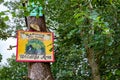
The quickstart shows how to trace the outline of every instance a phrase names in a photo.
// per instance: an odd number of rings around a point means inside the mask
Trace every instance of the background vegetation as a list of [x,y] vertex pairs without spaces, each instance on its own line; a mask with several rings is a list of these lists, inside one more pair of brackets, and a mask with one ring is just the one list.
[[[56,80],[95,80],[94,75],[100,76],[100,80],[119,80],[120,78],[120,24],[120,0],[45,0],[43,1],[41,0],[42,5],[44,8],[43,14],[44,12],[46,19],[46,24],[49,30],[55,33],[55,44],[54,42],[55,48],[55,62],[51,64],[51,69],[54,76]],[[30,12],[26,11],[26,8],[21,6],[24,1],[15,1],[5,2],[1,0],[0,1],[0,3],[3,4],[8,7],[9,10],[2,12],[0,12],[0,38],[2,39],[6,39],[8,38],[16,35],[16,30],[25,29],[25,23],[24,16],[29,15],[29,13]],[[0,69],[0,79],[5,80],[23,80],[23,76],[27,76],[27,68],[26,63],[16,63],[15,60],[15,56],[14,56],[8,60],[9,65],[3,66]],[[98,73],[92,73],[94,72],[93,68],[96,68],[97,72]],[[7,14],[11,14],[12,18],[12,22],[11,21],[9,15]],[[16,23],[13,25],[11,22]],[[0,58],[1,60],[1,55]]]

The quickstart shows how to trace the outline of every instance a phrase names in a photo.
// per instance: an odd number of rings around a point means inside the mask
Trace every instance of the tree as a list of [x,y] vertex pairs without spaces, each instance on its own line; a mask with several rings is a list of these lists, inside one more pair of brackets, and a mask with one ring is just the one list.
[[[40,63],[37,62],[33,63],[29,63],[29,67],[28,72],[29,74],[28,75],[30,79],[35,80],[53,80],[53,76],[52,76],[50,67],[50,63],[42,63],[44,62]],[[46,32],[48,30],[46,28],[44,16],[38,18],[36,17],[31,16],[27,18],[28,28],[29,26],[30,30],[34,30],[30,27],[31,24],[35,24],[39,26],[40,31]]]
[[[119,24],[120,20],[119,18],[120,14],[119,15],[120,1],[118,0],[104,0],[106,1],[100,0],[50,0],[45,0],[44,8],[44,12],[46,16],[46,20],[47,26],[50,30],[55,32],[55,51],[56,59],[55,63],[52,63],[51,66],[54,77],[58,80],[96,80],[95,76],[98,75],[98,77],[102,80],[119,80],[120,72],[120,67],[119,69],[120,63],[120,44],[120,40],[119,36],[120,30]],[[94,67],[96,67],[97,72],[94,72]],[[22,6],[21,8],[22,10],[24,9],[25,10]]]
[[[117,0],[113,2],[112,0],[108,1],[109,0],[104,1],[100,0],[101,1],[93,0],[73,0],[67,1],[69,0],[54,1],[50,0],[50,2],[48,2],[47,8],[46,8],[49,19],[59,24],[56,28],[55,26],[57,40],[56,41],[56,56],[57,60],[55,64],[53,64],[53,67],[57,67],[55,69],[53,68],[54,73],[56,73],[55,76],[58,79],[65,79],[66,77],[70,80],[74,79],[83,80],[97,80],[94,75],[98,75],[102,80],[108,79],[107,80],[115,79],[119,79],[118,75],[119,69],[118,71],[119,59],[120,57],[116,57],[116,53],[118,56],[119,50],[118,51],[119,45],[118,47],[117,45],[115,49],[115,44],[119,44],[119,40],[116,34],[120,33],[119,32],[119,27],[117,27],[119,23],[119,19],[117,17],[119,16],[118,11],[119,13],[118,8],[119,8],[118,4],[120,4]],[[94,67],[98,69],[94,73]],[[54,4],[58,5],[59,6],[54,6]],[[115,60],[114,56],[115,57],[117,58]],[[108,75],[104,75],[107,74],[108,72]],[[112,13],[115,12],[115,14]],[[115,61],[116,65],[114,63]],[[117,24],[116,26],[114,25]],[[111,60],[110,62],[108,61]],[[113,70],[114,72],[111,71]]]
[[[48,63],[30,63],[29,66],[29,70],[28,68],[30,75],[29,73],[29,77],[33,80],[40,79],[46,79],[53,80],[53,78],[50,72],[50,64]],[[29,25],[31,24],[30,21],[32,21],[32,23],[38,23],[38,24],[40,27],[41,31],[46,31],[46,29],[44,17],[39,18],[39,19],[35,17],[28,17],[28,21],[25,22],[28,22],[28,25],[30,27]],[[14,7],[16,6],[17,7],[19,6],[15,4],[16,2],[18,4],[17,0],[15,3],[13,2],[5,3],[5,5],[7,5],[10,9],[11,7],[10,8],[11,4],[12,4],[16,5],[13,7],[11,8],[13,9],[17,9]],[[14,11],[16,12],[16,10],[14,10],[13,11],[9,11],[12,13],[13,17],[16,17],[15,19],[19,20],[18,19],[18,17],[17,19],[16,14],[18,16],[17,14],[13,12]],[[18,29],[19,25],[18,27],[17,25],[16,30],[20,29],[19,27]],[[35,74],[35,76],[33,75],[30,74]],[[29,14],[29,13],[30,12],[26,13]],[[20,25],[22,25],[21,22]],[[10,3],[10,7],[9,5]],[[2,36],[1,38],[3,38]],[[36,21],[38,22],[35,22]],[[34,71],[35,70],[37,71]],[[38,71],[39,70],[41,71]]]

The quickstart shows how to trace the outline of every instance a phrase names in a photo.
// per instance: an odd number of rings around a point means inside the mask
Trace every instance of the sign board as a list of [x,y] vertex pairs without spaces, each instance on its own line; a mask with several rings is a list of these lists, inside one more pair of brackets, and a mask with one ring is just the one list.
[[18,31],[17,38],[17,48],[16,57],[16,61],[25,62],[54,62],[54,58],[53,45],[53,33],[44,32],[40,32],[24,31]]

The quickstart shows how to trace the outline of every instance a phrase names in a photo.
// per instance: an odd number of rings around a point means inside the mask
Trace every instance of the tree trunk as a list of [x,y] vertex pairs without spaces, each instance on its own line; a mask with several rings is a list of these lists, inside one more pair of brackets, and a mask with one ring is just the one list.
[[31,80],[54,80],[51,73],[50,68],[50,64],[48,63],[29,63],[28,68],[28,75]]
[[91,45],[91,47],[87,45],[93,42],[92,39],[92,38],[94,35],[94,27],[89,28],[91,29],[91,33],[89,34],[88,35],[88,39],[84,41],[87,54],[87,57],[90,68],[91,66],[92,74],[92,80],[100,80],[100,77],[99,68],[95,59],[95,56],[94,51],[95,53],[94,48],[93,49]]
[[[40,62],[42,63],[38,62],[40,63],[35,62],[31,62],[30,64],[29,62],[28,69],[28,77],[32,80],[54,80],[52,75],[50,67],[50,63]],[[27,18],[27,25],[29,29],[29,30],[36,31],[36,29],[38,31],[45,32],[48,30],[46,28],[44,16],[38,18],[34,17],[30,17],[32,16],[28,17]],[[37,27],[37,29],[36,28],[32,28],[35,26]],[[31,27],[31,24],[33,25],[35,25]]]
[[92,70],[92,74],[93,78],[92,80],[100,80],[100,75],[98,66],[95,60],[94,51],[92,48],[87,48],[87,55],[88,61]]

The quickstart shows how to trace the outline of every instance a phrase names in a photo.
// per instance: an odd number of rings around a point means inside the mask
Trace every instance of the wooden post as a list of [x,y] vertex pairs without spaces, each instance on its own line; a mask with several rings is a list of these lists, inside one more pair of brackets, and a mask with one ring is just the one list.
[[[40,63],[35,62],[32,62],[28,63],[28,77],[32,80],[54,80],[52,75],[50,67],[50,63],[46,62],[40,62],[42,63],[38,62]],[[47,32],[46,25],[45,24],[45,20],[44,16],[40,16],[39,18],[33,17],[35,16],[29,16],[31,17],[27,17],[27,25],[29,29],[29,30],[34,31],[38,31],[38,30],[42,32]],[[37,28],[32,28],[35,27]]]

